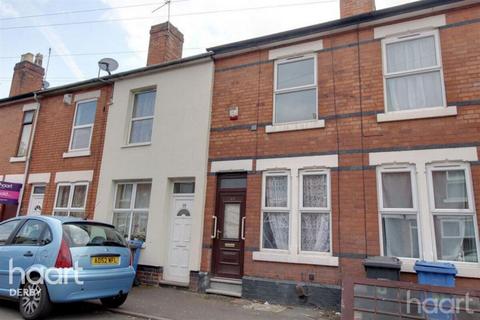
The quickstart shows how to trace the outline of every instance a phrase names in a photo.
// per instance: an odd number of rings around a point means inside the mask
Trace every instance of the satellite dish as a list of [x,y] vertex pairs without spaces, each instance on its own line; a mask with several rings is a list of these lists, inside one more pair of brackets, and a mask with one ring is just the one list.
[[49,88],[50,87],[50,83],[48,81],[44,80],[42,83],[42,87],[45,89]]
[[98,63],[99,68],[104,71],[106,71],[110,76],[111,74],[111,72],[116,70],[117,68],[118,70],[119,65],[117,61],[111,58],[102,58]]

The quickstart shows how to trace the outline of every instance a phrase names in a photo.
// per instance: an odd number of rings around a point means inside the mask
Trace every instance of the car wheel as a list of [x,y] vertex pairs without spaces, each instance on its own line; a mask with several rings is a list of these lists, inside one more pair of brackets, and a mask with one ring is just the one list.
[[42,283],[37,283],[35,281],[31,282],[28,282],[23,286],[20,298],[19,305],[19,309],[21,314],[25,319],[30,320],[34,320],[41,319],[48,315],[51,309],[51,303],[48,294],[46,286]]
[[128,296],[128,294],[122,294],[112,297],[104,298],[100,299],[101,303],[105,306],[109,308],[116,308],[122,305],[126,300]]

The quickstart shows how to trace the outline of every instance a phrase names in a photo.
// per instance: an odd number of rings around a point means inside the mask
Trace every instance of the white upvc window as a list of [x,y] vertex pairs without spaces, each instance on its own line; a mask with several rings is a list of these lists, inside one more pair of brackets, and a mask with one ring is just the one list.
[[57,187],[53,214],[56,216],[68,216],[84,218],[85,214],[86,201],[88,192],[88,183],[82,183],[61,183],[57,184]]
[[479,263],[478,249],[479,245],[478,238],[478,227],[473,197],[473,192],[470,169],[469,165],[464,163],[457,164],[447,163],[427,166],[429,203],[433,222],[433,233],[435,236],[435,244],[436,256],[438,260],[471,263]]
[[417,189],[415,169],[414,165],[393,165],[391,166],[382,166],[377,169],[377,175],[378,205],[380,214],[379,219],[381,235],[380,239],[383,255],[406,258],[420,258],[420,238],[419,234]]
[[385,111],[390,112],[405,111],[432,108],[446,108],[446,100],[439,35],[438,30],[428,31],[393,37],[382,40],[384,85],[385,91]]
[[120,233],[127,239],[132,239],[146,241],[147,226],[149,213],[151,190],[151,182],[141,181],[143,182],[125,182],[117,183],[114,201],[113,224]]
[[156,93],[156,89],[152,89],[134,93],[133,98],[133,107],[129,127],[128,144],[132,145],[139,144],[147,144],[151,142],[151,138],[153,125]]
[[23,115],[22,128],[20,137],[18,145],[16,157],[25,157],[27,154],[29,144],[35,115],[35,110],[28,110],[30,111],[25,111]]
[[330,182],[330,175],[328,170],[300,170],[299,196],[300,232],[299,238],[300,247],[299,249],[300,253],[312,254],[313,253],[331,255],[332,250],[331,217]]
[[262,210],[262,225],[261,248],[267,250],[284,251],[288,253],[290,237],[290,218],[291,214],[290,199],[290,171],[273,171],[267,172],[263,175]]
[[91,143],[96,112],[97,103],[97,99],[92,99],[90,100],[78,101],[76,104],[75,114],[72,129],[70,142],[69,151],[76,151],[89,150]]
[[317,63],[315,54],[310,54],[277,60],[275,61],[274,84],[274,101],[273,124],[279,124],[312,121],[317,121],[318,117],[317,76]]
[[265,252],[271,251],[295,256],[302,255],[332,255],[330,173],[328,169],[295,169],[293,173],[289,170],[281,171],[266,171],[263,176],[262,201],[261,250]]

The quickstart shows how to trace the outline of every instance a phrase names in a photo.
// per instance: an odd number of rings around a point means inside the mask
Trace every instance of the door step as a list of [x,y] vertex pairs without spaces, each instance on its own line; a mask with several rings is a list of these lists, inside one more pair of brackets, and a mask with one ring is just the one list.
[[206,291],[207,293],[216,294],[235,297],[242,297],[242,280],[238,279],[224,278],[215,277],[210,279],[210,287]]
[[164,285],[174,286],[183,287],[189,287],[189,283],[175,281],[167,280],[159,280],[159,284]]

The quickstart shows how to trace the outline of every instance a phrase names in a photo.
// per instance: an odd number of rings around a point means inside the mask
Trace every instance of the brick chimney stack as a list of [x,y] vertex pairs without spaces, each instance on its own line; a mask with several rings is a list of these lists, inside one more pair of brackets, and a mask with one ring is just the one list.
[[43,79],[45,71],[42,66],[43,60],[43,56],[38,52],[35,56],[31,53],[26,53],[21,56],[21,61],[16,64],[14,68],[14,72],[11,84],[10,92],[9,97],[14,96],[30,92],[36,91],[42,89]]
[[180,59],[182,56],[184,38],[182,33],[173,25],[169,21],[164,23],[152,26],[150,30],[150,38],[147,62],[147,66],[167,62],[173,60]]
[[341,18],[344,18],[352,16],[370,12],[375,11],[375,0],[340,0],[340,14]]

